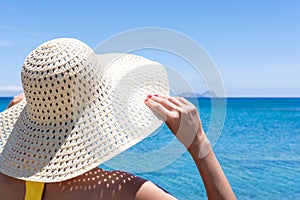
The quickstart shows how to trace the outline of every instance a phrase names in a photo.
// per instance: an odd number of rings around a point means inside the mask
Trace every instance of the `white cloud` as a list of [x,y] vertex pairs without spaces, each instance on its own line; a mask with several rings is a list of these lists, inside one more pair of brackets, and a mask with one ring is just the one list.
[[0,40],[0,47],[11,46],[13,46],[17,44],[9,40]]
[[23,91],[23,88],[21,86],[15,85],[0,85],[0,97],[11,97],[15,96],[19,94]]
[[13,30],[14,28],[15,27],[4,25],[0,25],[0,30]]
[[16,85],[0,85],[0,90],[1,92],[6,91],[21,91],[24,89],[20,86]]

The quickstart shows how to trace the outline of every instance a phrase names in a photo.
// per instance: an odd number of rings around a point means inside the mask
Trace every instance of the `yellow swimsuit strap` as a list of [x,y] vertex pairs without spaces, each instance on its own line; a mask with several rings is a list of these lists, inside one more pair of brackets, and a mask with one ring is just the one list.
[[36,182],[26,181],[26,189],[25,196],[24,200],[41,200],[43,195],[44,189],[44,183],[40,182]]

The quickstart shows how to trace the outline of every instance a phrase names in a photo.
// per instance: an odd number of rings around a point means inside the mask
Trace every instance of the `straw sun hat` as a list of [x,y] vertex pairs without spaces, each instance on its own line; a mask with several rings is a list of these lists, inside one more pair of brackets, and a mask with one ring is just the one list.
[[164,67],[158,63],[139,56],[128,54],[106,54],[96,55],[90,47],[75,39],[62,38],[49,41],[38,47],[29,54],[23,65],[21,76],[26,99],[0,114],[0,172],[18,179],[42,182],[56,182],[66,180],[82,174],[101,164],[137,143],[152,133],[162,124],[144,104],[144,100],[149,93],[169,94],[168,78]]

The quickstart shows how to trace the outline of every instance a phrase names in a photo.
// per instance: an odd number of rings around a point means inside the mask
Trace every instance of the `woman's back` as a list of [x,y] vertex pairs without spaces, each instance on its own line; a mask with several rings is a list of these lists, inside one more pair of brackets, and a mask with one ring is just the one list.
[[[147,180],[138,177],[126,172],[120,171],[106,171],[100,168],[96,168],[82,175],[66,181],[54,183],[45,183],[43,198],[45,200],[60,200],[73,199],[71,200],[80,199],[86,199],[90,200],[95,199],[115,200],[120,199],[124,200],[129,199],[134,199],[139,189]],[[24,199],[25,193],[25,181],[20,180],[9,177],[0,173],[0,196],[8,200],[12,199],[13,200]]]

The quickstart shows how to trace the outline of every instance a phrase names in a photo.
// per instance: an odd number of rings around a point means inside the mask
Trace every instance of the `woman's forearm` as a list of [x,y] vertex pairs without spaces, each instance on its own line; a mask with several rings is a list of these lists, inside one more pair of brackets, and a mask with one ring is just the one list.
[[145,104],[155,113],[162,118],[166,120],[166,123],[170,129],[181,143],[186,147],[192,156],[200,173],[206,189],[207,195],[209,199],[236,199],[232,189],[219,163],[212,150],[205,134],[203,131],[201,121],[196,107],[184,98],[170,97],[155,95],[149,95],[145,101]]
[[[193,143],[189,149],[188,149],[200,173],[207,193],[208,199],[236,199],[235,195],[222,169],[213,151],[214,150],[207,151],[207,149],[200,148],[203,143],[203,139],[199,139],[205,137],[206,137],[202,131],[202,133],[199,133],[198,142],[197,140]],[[203,150],[208,152],[204,157],[198,156],[203,154]]]

